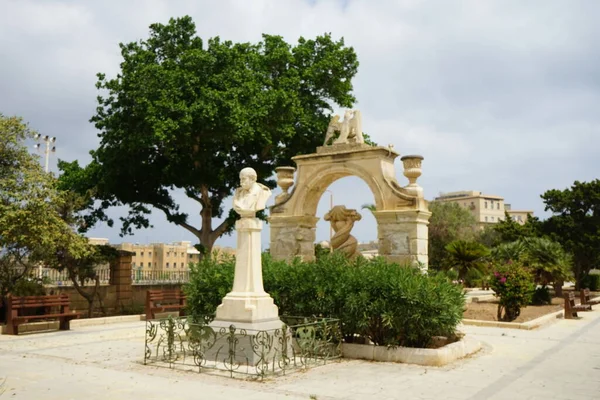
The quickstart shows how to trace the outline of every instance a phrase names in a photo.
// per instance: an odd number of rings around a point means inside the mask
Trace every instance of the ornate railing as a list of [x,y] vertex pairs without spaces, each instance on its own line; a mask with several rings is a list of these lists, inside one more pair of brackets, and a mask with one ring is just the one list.
[[164,284],[177,284],[189,282],[190,272],[189,270],[177,271],[152,271],[132,270],[131,276],[133,285],[141,285]]
[[[32,269],[32,276],[36,278],[40,278],[46,286],[73,286],[73,283],[66,270],[59,271],[51,268]],[[95,271],[98,277],[100,285],[108,285],[110,280],[110,270],[107,268],[99,268]],[[95,280],[88,279],[82,284],[85,286],[95,286]]]
[[167,366],[171,368],[179,366],[191,367],[200,372],[222,372],[232,377],[252,375],[262,378],[271,375],[280,375],[288,372],[325,364],[329,360],[340,358],[342,338],[338,319],[314,318],[282,317],[283,325],[278,329],[257,331],[237,328],[233,325],[219,326],[210,323],[210,318],[197,322],[190,322],[186,317],[170,318],[146,321],[145,349],[144,364],[154,364]]

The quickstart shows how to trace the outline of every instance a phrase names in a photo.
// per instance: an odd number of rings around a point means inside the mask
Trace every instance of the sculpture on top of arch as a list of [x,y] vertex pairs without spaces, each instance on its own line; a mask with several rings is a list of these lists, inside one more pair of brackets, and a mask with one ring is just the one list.
[[314,259],[314,248],[316,224],[319,218],[315,216],[320,198],[329,185],[338,179],[348,176],[356,176],[365,181],[373,194],[376,209],[373,213],[377,221],[379,254],[393,261],[418,263],[422,266],[427,266],[428,221],[431,214],[417,180],[421,174],[422,156],[408,155],[401,158],[404,168],[404,174],[409,180],[408,184],[403,186],[396,179],[394,161],[399,155],[391,145],[387,147],[374,146],[364,143],[360,110],[345,110],[343,121],[338,115],[333,116],[325,133],[324,145],[316,148],[316,153],[296,156],[292,160],[297,164],[296,180],[294,176],[296,168],[289,166],[276,168],[278,184],[283,191],[275,198],[275,205],[270,208],[270,252],[275,259],[291,259],[298,256],[306,260]]

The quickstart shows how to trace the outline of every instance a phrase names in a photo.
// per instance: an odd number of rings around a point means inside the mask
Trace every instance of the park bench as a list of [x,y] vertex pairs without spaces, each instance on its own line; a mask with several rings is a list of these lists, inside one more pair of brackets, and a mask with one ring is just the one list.
[[584,304],[576,305],[575,302],[575,297],[574,292],[570,291],[564,294],[565,302],[565,316],[564,314],[565,319],[572,319],[577,316],[577,311],[590,311],[592,306],[588,304]]
[[[7,334],[18,335],[18,331],[19,325],[35,320],[59,319],[59,330],[70,330],[70,320],[79,318],[82,313],[74,313],[69,310],[69,296],[65,294],[57,295],[33,296],[14,297],[9,295],[6,300],[5,308],[6,310],[6,320]],[[38,311],[37,315],[26,315]],[[43,310],[43,314],[38,313]]]
[[182,316],[186,305],[185,295],[178,289],[166,289],[164,290],[148,290],[146,297],[146,304],[145,308],[146,312],[146,320],[156,319],[156,313],[161,313],[171,311],[179,311]]
[[585,305],[589,304],[590,306],[600,304],[600,300],[590,300],[590,293],[589,289],[581,289],[580,291],[580,295],[581,305]]

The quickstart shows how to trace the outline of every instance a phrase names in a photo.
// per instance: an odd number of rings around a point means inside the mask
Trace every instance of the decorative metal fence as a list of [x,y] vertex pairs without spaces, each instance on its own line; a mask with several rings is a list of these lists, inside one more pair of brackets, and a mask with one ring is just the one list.
[[132,285],[137,285],[169,284],[177,284],[189,282],[190,274],[190,270],[178,271],[154,271],[132,270]]
[[256,331],[236,328],[233,324],[227,327],[218,327],[210,323],[208,318],[201,322],[191,322],[185,317],[170,318],[146,321],[144,365],[150,363],[171,367],[182,367],[201,372],[221,372],[231,377],[252,375],[261,378],[272,375],[284,375],[290,371],[306,369],[314,366],[323,365],[328,361],[340,358],[342,338],[338,319],[318,318],[282,317],[282,327],[278,329]]
[[[50,268],[33,269],[32,274],[35,278],[39,277],[46,286],[73,286],[73,283],[66,270],[61,271]],[[110,280],[110,268],[102,268],[96,270],[99,280],[100,285],[108,285]],[[86,280],[83,286],[95,286],[95,281],[93,280]]]

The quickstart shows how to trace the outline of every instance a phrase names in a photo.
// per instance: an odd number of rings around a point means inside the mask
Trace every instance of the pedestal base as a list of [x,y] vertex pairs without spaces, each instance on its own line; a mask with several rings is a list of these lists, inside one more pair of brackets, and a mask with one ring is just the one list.
[[215,320],[238,324],[243,323],[253,324],[272,321],[279,321],[278,308],[274,303],[273,299],[266,293],[257,297],[255,293],[251,295],[240,293],[231,292],[223,298],[222,304],[217,307]]

